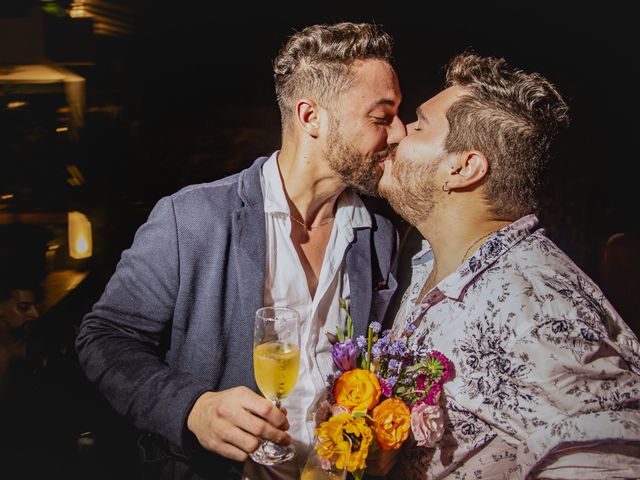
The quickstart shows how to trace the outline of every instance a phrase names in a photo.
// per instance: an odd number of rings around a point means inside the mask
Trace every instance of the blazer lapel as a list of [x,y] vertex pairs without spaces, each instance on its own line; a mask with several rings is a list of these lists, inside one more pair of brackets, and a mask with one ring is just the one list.
[[372,297],[371,246],[371,237],[372,231],[369,227],[360,229],[354,229],[354,239],[349,248],[346,254],[346,262],[349,279],[351,300],[350,305],[350,312],[354,325],[354,339],[361,335],[366,335],[366,331],[369,323],[369,319]]
[[240,298],[241,304],[251,311],[251,316],[263,305],[265,262],[265,231],[264,210],[261,204],[247,207],[235,212],[233,229],[234,235],[234,242],[237,247],[238,284],[240,289]]

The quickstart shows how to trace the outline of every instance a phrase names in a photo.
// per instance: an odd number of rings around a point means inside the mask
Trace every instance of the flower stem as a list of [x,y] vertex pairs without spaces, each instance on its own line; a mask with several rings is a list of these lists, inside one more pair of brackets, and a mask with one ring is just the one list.
[[370,326],[368,329],[367,340],[367,356],[365,364],[365,368],[367,371],[370,370],[371,360],[372,338],[373,336],[373,330]]

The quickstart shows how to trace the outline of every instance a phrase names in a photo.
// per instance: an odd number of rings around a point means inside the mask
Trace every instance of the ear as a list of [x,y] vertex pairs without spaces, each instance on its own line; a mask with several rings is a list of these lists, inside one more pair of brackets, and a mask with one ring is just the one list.
[[320,107],[315,101],[308,99],[301,99],[296,104],[296,119],[298,124],[304,132],[315,138],[318,136],[320,128]]
[[476,186],[484,179],[488,172],[489,165],[486,157],[482,152],[475,150],[463,152],[455,157],[455,161],[450,166],[448,185],[450,189],[461,189]]

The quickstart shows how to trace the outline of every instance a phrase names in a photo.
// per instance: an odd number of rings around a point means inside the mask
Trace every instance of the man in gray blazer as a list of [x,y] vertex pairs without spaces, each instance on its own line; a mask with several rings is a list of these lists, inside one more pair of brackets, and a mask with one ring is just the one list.
[[[274,62],[275,83],[282,120],[282,148],[268,157],[258,158],[250,168],[219,181],[187,187],[159,201],[122,257],[100,300],[84,318],[76,342],[82,368],[118,412],[129,417],[143,434],[139,442],[152,478],[235,478],[244,471],[244,478],[298,478],[297,471],[312,438],[311,414],[324,389],[325,374],[332,371],[330,349],[325,336],[341,324],[338,297],[347,297],[356,335],[364,334],[369,321],[383,321],[396,286],[395,273],[397,234],[391,222],[370,206],[368,200],[354,192],[375,193],[382,166],[406,131],[397,114],[401,98],[398,80],[391,64],[391,39],[378,25],[342,23],[309,27],[291,37]],[[287,416],[259,394],[254,380],[252,361],[253,320],[256,309],[266,305],[289,305],[300,310],[302,319],[301,373],[296,388],[285,405]],[[246,459],[263,438],[282,444],[294,442],[300,457],[297,463],[267,470]]]

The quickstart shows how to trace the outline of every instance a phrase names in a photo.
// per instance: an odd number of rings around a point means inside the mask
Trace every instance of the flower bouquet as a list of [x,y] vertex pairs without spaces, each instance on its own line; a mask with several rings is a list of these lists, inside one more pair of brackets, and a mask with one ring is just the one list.
[[356,480],[360,480],[365,472],[368,453],[377,447],[383,450],[399,449],[411,434],[418,446],[432,447],[441,439],[444,427],[444,412],[438,403],[442,384],[451,377],[451,366],[449,360],[442,354],[436,351],[411,351],[406,343],[407,337],[393,338],[388,330],[381,332],[381,325],[375,321],[369,326],[367,336],[353,340],[353,324],[344,300],[340,298],[340,306],[346,313],[346,332],[339,329],[333,337],[332,360],[339,371],[337,375],[328,377],[327,397],[316,414],[316,436],[323,440],[317,452],[322,457],[336,462],[338,468],[343,468],[345,464]]

